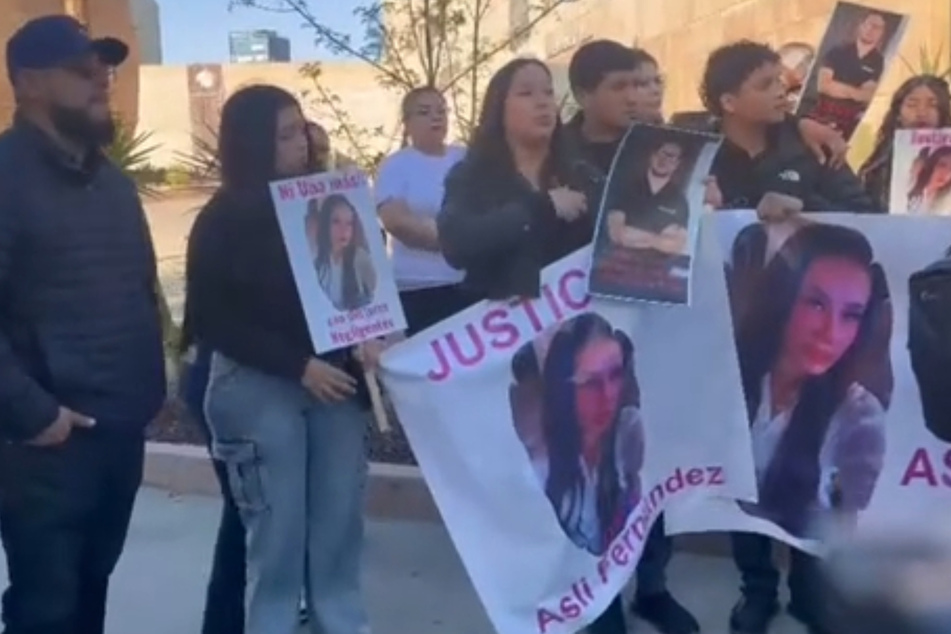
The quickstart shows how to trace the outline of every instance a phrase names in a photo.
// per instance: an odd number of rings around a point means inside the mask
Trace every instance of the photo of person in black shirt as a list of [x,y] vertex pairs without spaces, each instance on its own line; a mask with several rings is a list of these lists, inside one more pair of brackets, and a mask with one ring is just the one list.
[[670,303],[688,303],[691,260],[691,210],[703,208],[704,180],[717,145],[716,137],[665,127],[637,124],[630,129],[620,148],[606,188],[603,207],[598,220],[589,289],[593,294],[623,299]]
[[821,45],[818,57],[807,83],[799,108],[800,114],[835,127],[848,139],[853,135],[877,89],[887,64],[896,50],[903,31],[905,16],[898,14],[875,10],[859,5],[839,2],[836,7]]
[[689,217],[689,205],[682,187],[674,180],[684,157],[684,147],[673,141],[665,141],[649,155],[647,172],[633,180],[629,193],[622,202],[621,209],[612,209],[606,212],[606,226],[609,240],[616,246],[632,249],[647,249],[668,255],[685,255],[687,244],[687,224]]

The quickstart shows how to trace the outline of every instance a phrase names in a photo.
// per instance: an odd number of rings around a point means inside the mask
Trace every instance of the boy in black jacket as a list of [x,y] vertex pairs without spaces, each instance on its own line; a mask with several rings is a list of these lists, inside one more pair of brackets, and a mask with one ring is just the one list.
[[[575,52],[569,66],[569,79],[572,91],[581,109],[568,124],[570,144],[573,152],[572,165],[582,181],[587,182],[588,213],[596,214],[607,175],[620,142],[632,122],[637,121],[662,124],[663,85],[656,60],[645,51],[628,47],[614,41],[600,40],[586,43]],[[665,571],[672,552],[671,540],[664,533],[662,517],[648,535],[637,571],[637,592],[633,607],[634,611],[663,634],[691,634],[700,630],[696,619],[667,591]],[[603,615],[589,627],[590,634],[622,634],[626,631],[622,603],[619,596]]]
[[[821,162],[804,144],[787,117],[786,91],[783,84],[780,57],[769,46],[742,40],[720,48],[709,56],[703,79],[702,93],[706,107],[719,121],[724,143],[714,162],[712,170],[721,188],[725,209],[757,209],[763,221],[781,220],[800,211],[878,212],[875,203],[864,191],[861,183],[847,165],[834,166]],[[735,634],[764,634],[779,608],[777,599],[779,574],[772,561],[772,539],[758,534],[732,533],[733,556],[742,576],[742,597],[733,609],[730,620],[731,631]],[[823,599],[819,594],[818,559],[794,549],[791,554],[789,581],[791,600],[788,612],[806,626],[810,634],[825,632],[820,614]]]
[[782,194],[800,200],[804,211],[881,212],[864,190],[861,182],[846,164],[832,166],[830,162],[821,163],[803,141],[796,120],[787,117],[786,91],[782,79],[782,65],[778,54],[766,45],[744,41],[722,47],[711,54],[707,63],[701,90],[705,105],[711,114],[719,118],[720,131],[726,139],[712,166],[711,173],[717,180],[723,199],[723,209],[756,209],[766,193]]

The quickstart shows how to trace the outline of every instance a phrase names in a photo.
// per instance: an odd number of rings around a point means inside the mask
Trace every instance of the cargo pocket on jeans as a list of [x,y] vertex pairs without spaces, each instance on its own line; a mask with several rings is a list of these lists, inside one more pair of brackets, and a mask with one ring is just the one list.
[[254,442],[243,440],[215,441],[212,448],[214,457],[224,463],[227,471],[230,489],[236,506],[244,518],[268,511],[268,506],[265,494],[264,471],[263,463]]

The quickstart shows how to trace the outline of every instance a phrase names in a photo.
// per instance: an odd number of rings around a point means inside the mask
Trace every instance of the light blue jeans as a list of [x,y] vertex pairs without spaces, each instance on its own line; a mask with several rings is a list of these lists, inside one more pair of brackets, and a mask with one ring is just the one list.
[[310,613],[309,627],[314,634],[365,634],[369,629],[359,581],[363,538],[363,495],[367,469],[365,450],[368,414],[353,401],[329,404],[316,400],[299,384],[258,372],[215,353],[204,407],[213,438],[213,454],[227,465],[229,483],[247,531],[247,573],[245,634],[293,634],[298,631],[300,590],[304,586]]

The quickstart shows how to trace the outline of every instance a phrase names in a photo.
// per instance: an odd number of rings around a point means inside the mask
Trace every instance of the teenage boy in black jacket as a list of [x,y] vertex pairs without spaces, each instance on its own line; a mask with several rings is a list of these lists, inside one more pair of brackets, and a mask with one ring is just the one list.
[[[568,124],[570,145],[574,153],[574,168],[589,185],[586,192],[591,214],[596,214],[607,175],[621,139],[634,120],[662,124],[663,85],[655,59],[645,51],[628,47],[613,41],[599,40],[585,44],[576,51],[569,64],[569,79],[572,91],[581,109]],[[637,590],[633,610],[663,634],[691,634],[700,630],[697,621],[667,590],[665,573],[672,551],[670,539],[664,533],[663,522],[659,519],[645,542],[643,554],[637,569]],[[622,601],[619,596],[603,615],[589,627],[590,634],[622,634],[626,631]]]
[[814,151],[803,142],[796,120],[787,117],[786,93],[782,78],[782,66],[778,54],[766,45],[742,41],[719,48],[709,56],[701,90],[705,104],[710,113],[719,119],[719,131],[726,137],[711,169],[722,195],[724,209],[757,208],[766,193],[774,193],[798,199],[803,211],[881,212],[865,191],[861,182],[846,164],[817,161]]
[[[743,40],[720,48],[709,55],[701,90],[707,109],[719,119],[724,143],[713,164],[712,173],[717,178],[726,208],[739,209],[756,208],[764,221],[781,220],[800,211],[829,211],[874,212],[879,211],[849,166],[823,164],[801,141],[787,117],[786,91],[783,84],[780,57],[769,46]],[[729,626],[734,634],[765,634],[779,607],[777,601],[779,574],[772,561],[772,539],[761,535],[748,533],[732,533],[733,556],[742,576],[742,597],[732,610]],[[806,626],[810,634],[825,632],[820,614],[824,598],[819,593],[818,559],[794,549],[791,554],[789,581],[791,600],[788,613]]]

